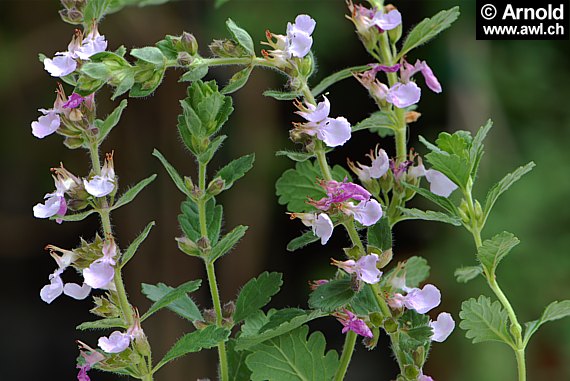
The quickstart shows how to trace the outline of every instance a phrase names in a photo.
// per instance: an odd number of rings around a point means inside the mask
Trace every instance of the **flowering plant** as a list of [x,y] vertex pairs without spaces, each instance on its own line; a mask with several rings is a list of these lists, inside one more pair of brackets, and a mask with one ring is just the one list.
[[[368,5],[348,3],[348,18],[373,62],[336,72],[315,86],[309,86],[316,62],[311,50],[318,23],[310,16],[302,13],[284,28],[285,34],[266,33],[265,48],[258,57],[252,37],[229,18],[226,24],[230,37],[210,43],[211,57],[201,56],[194,35],[167,36],[154,45],[129,50],[134,61],[126,60],[126,47],[112,51],[98,24],[106,14],[120,10],[127,2],[102,0],[63,0],[62,18],[84,29],[75,31],[66,51],[49,58],[41,55],[46,72],[73,87],[68,97],[63,85],[58,85],[55,104],[31,124],[33,136],[42,139],[54,134],[62,135],[67,148],[88,150],[92,171],[78,177],[62,166],[52,169],[56,189],[33,208],[35,218],[49,218],[59,223],[82,220],[96,213],[101,221],[101,233],[71,249],[47,246],[57,266],[40,292],[41,299],[50,304],[61,294],[83,300],[93,293],[94,313],[101,319],[80,324],[79,329],[99,328],[113,331],[99,338],[96,347],[81,343],[77,364],[79,381],[88,381],[91,368],[150,381],[163,366],[187,354],[217,347],[220,380],[344,380],[359,336],[368,350],[376,348],[380,335],[388,335],[399,370],[398,381],[434,380],[423,372],[433,342],[444,342],[454,330],[456,317],[472,342],[497,341],[507,344],[515,352],[520,380],[526,380],[525,349],[531,337],[543,323],[570,315],[570,301],[552,302],[538,320],[526,323],[524,331],[512,306],[497,282],[496,270],[499,263],[519,242],[514,235],[505,231],[483,242],[482,231],[498,198],[534,166],[532,162],[513,171],[491,188],[482,204],[472,196],[486,137],[492,125],[490,120],[473,136],[468,131],[442,132],[434,143],[420,137],[429,152],[423,156],[406,146],[411,124],[418,122],[422,84],[437,94],[444,88],[426,61],[407,62],[416,49],[450,27],[459,15],[458,7],[442,11],[414,26],[402,42],[403,19],[398,9],[379,0],[370,0]],[[298,219],[308,230],[286,246],[291,252],[316,242],[326,246],[335,232],[345,230],[351,242],[342,250],[332,251],[335,274],[330,279],[313,280],[307,308],[264,309],[283,284],[281,273],[264,272],[244,285],[234,301],[221,303],[214,264],[234,248],[248,229],[240,224],[222,235],[223,208],[216,198],[253,168],[254,153],[234,159],[215,172],[208,167],[227,136],[220,133],[234,110],[231,94],[245,85],[255,67],[271,68],[285,75],[287,91],[268,91],[263,94],[279,100],[293,100],[297,116],[291,115],[290,139],[297,148],[277,152],[296,162],[295,167],[285,171],[276,183],[276,193],[293,221]],[[184,197],[178,219],[183,234],[175,238],[181,252],[204,262],[213,309],[200,309],[188,295],[201,287],[201,280],[191,280],[177,287],[143,284],[142,291],[154,304],[143,314],[128,301],[121,270],[132,259],[154,225],[151,221],[126,249],[121,251],[111,225],[111,212],[129,203],[157,177],[153,174],[121,194],[112,151],[100,162],[101,144],[119,121],[127,103],[125,98],[106,119],[97,119],[95,94],[106,85],[113,89],[112,100],[122,96],[149,97],[161,83],[167,68],[182,68],[181,82],[190,82],[177,125],[180,138],[198,165],[197,174],[183,177],[157,149],[153,153]],[[396,261],[391,231],[397,223],[413,219],[437,221],[465,228],[474,238],[478,264],[456,270],[457,281],[464,282],[483,275],[497,301],[484,296],[464,301],[460,314],[443,312],[436,317],[428,314],[441,303],[441,290],[426,282],[430,272],[426,260],[417,256]],[[142,326],[145,320],[166,307],[190,321],[195,329],[178,340],[159,362],[153,361],[151,346]],[[325,93],[335,82],[354,77],[376,103],[378,110],[356,124],[337,114]],[[330,166],[327,156],[334,148],[348,144],[353,134],[367,130],[395,140],[395,155],[391,158],[379,143],[370,146],[369,165],[347,160],[352,176],[343,166]],[[336,317],[345,340],[340,357],[335,350],[327,351],[324,335],[318,331],[309,335],[307,323],[323,317]],[[244,65],[221,90],[215,81],[202,81],[212,66]],[[407,207],[417,194],[433,202],[442,211],[422,210]],[[76,268],[84,283],[64,283],[62,275],[68,267]]]

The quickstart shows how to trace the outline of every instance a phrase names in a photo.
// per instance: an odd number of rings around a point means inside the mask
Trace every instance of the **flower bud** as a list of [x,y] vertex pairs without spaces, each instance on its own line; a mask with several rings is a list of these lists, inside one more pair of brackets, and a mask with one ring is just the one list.
[[186,254],[193,256],[201,256],[201,251],[199,247],[197,246],[195,242],[184,236],[185,237],[178,237],[174,239],[178,242],[178,248],[183,252]]
[[243,50],[244,49],[233,41],[225,39],[226,40],[215,40],[209,45],[210,51],[216,56],[229,58],[234,57],[240,57],[245,55]]
[[177,63],[181,66],[187,66],[191,64],[194,60],[194,58],[187,52],[179,52],[177,58]]
[[419,346],[421,347],[416,348],[412,355],[414,360],[415,365],[420,368],[422,367],[425,361],[425,357],[426,353],[425,348],[424,346]]
[[220,177],[217,177],[210,182],[206,191],[208,195],[215,196],[219,194],[223,191],[225,185],[225,181]]
[[83,115],[79,109],[74,109],[70,111],[68,117],[69,120],[74,122],[78,122],[82,120]]
[[419,377],[420,371],[417,366],[412,365],[408,364],[404,366],[404,371],[403,373],[406,378],[410,380],[415,380]]
[[459,214],[463,222],[467,224],[468,223],[470,222],[469,209],[467,202],[465,199],[462,199],[462,200],[458,209]]
[[363,339],[363,343],[365,347],[369,350],[372,350],[377,346],[379,337],[379,331],[378,327],[374,327],[371,329],[374,337],[366,337]]
[[180,45],[183,50],[193,56],[197,54],[198,50],[198,43],[196,39],[192,34],[185,32],[184,31],[182,35],[180,38]]
[[235,313],[236,307],[235,303],[232,301],[230,301],[224,304],[222,314],[224,318],[232,318],[234,313]]
[[134,342],[134,346],[138,353],[139,353],[144,356],[148,356],[151,354],[151,350],[150,345],[146,336],[143,332],[141,335],[139,335],[135,336]]
[[205,322],[208,324],[216,324],[217,318],[215,311],[212,309],[205,309],[202,314]]
[[193,325],[194,325],[196,329],[200,330],[204,329],[210,325],[203,321],[195,320],[197,321],[193,321]]
[[381,313],[375,312],[371,314],[370,313],[369,319],[373,326],[378,327],[382,326],[384,319],[384,318]]
[[421,113],[414,111],[407,111],[405,115],[405,122],[408,124],[415,122],[420,118],[421,114]]
[[302,59],[300,64],[299,67],[299,73],[305,78],[306,78],[310,77],[313,71],[314,67],[314,61],[313,57],[310,53]]
[[199,247],[202,252],[207,251],[209,251],[211,248],[210,242],[208,238],[206,237],[201,237],[197,242],[198,247]]
[[376,247],[369,245],[367,248],[368,254],[374,254],[378,255],[378,259],[377,266],[378,268],[382,268],[389,264],[393,258],[393,254],[392,249],[385,250],[383,251],[380,249]]
[[186,187],[188,190],[192,190],[194,187],[193,181],[192,181],[191,177],[187,176],[185,176],[184,179],[184,183]]
[[396,27],[388,31],[388,34],[390,41],[391,44],[396,44],[400,39],[402,35],[402,24],[400,24]]
[[398,322],[392,318],[389,318],[384,321],[384,328],[385,330],[388,334],[396,332],[398,329]]

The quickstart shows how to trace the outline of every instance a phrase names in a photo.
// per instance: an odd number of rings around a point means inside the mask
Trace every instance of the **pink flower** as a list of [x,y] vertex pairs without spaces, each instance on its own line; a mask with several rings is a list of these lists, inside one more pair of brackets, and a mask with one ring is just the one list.
[[371,199],[367,201],[362,201],[355,206],[353,202],[348,202],[341,208],[345,213],[353,216],[355,220],[365,226],[371,226],[375,224],[379,221],[383,214],[382,208],[378,201]]
[[357,279],[369,284],[379,283],[382,272],[377,267],[377,263],[379,259],[378,254],[371,254],[369,255],[363,256],[356,261],[352,260],[340,261],[333,260],[332,264],[344,270],[350,274],[356,273]]
[[349,160],[348,164],[351,169],[358,177],[360,181],[364,183],[368,182],[372,179],[376,179],[380,178],[385,175],[389,168],[389,164],[390,162],[387,153],[383,149],[379,149],[378,145],[375,150],[371,150],[369,154],[365,155],[370,158],[371,162],[371,166],[367,166],[363,165],[358,162],[355,164]]
[[64,103],[62,107],[65,109],[66,108],[73,109],[79,107],[81,104],[85,99],[78,94],[73,92],[70,96],[68,101]]
[[[54,181],[56,188],[54,192],[46,194],[44,197],[45,202],[36,204],[33,208],[34,217],[39,218],[49,218],[56,215],[63,216],[67,213],[67,203],[65,199],[65,194],[76,185],[72,178],[64,178],[60,176],[53,176]],[[58,224],[62,222],[61,220],[57,220]]]
[[94,26],[92,31],[83,40],[81,46],[77,49],[76,54],[79,59],[84,60],[89,60],[90,57],[98,53],[105,51],[107,47],[107,42],[104,36],[101,36],[98,31],[96,26]]
[[296,104],[299,109],[297,113],[303,117],[308,122],[296,124],[298,130],[310,136],[317,136],[318,139],[323,141],[328,147],[334,147],[342,145],[351,138],[351,127],[349,122],[343,117],[329,118],[330,108],[330,101],[324,96],[324,101],[315,106],[309,103],[304,104],[298,103]]
[[100,175],[96,175],[92,177],[89,181],[84,179],[83,181],[85,189],[88,193],[95,197],[103,197],[109,194],[114,190],[115,186],[115,175],[113,159],[113,153],[107,154],[105,162]]
[[400,75],[402,82],[406,83],[409,82],[412,76],[419,72],[421,72],[425,80],[426,84],[433,92],[438,93],[442,92],[442,88],[438,80],[434,74],[432,70],[425,61],[417,60],[414,65],[409,64],[404,60],[402,64],[401,69]]
[[435,380],[431,377],[426,375],[421,374],[418,379],[417,381],[433,381]]
[[449,313],[444,312],[439,314],[436,321],[432,321],[429,323],[433,330],[432,341],[441,342],[445,341],[453,331],[455,327],[455,323],[452,317]]
[[401,13],[397,10],[394,9],[387,13],[384,13],[383,10],[380,10],[375,13],[373,18],[371,21],[373,25],[375,25],[384,31],[391,30],[402,24],[402,20]]
[[343,202],[352,199],[362,201],[366,201],[370,199],[371,195],[367,190],[359,185],[345,181],[341,182],[332,180],[328,181],[322,181],[320,185],[322,186],[327,194],[327,196],[318,201],[311,202],[316,208],[323,210],[328,210],[334,204]]
[[344,309],[344,314],[338,314],[337,319],[343,326],[342,333],[346,333],[350,330],[362,336],[371,338],[373,337],[373,333],[363,320],[358,318],[357,316],[348,310]]
[[386,101],[390,103],[399,108],[405,108],[419,102],[421,95],[421,89],[413,82],[404,83],[397,83],[388,90],[386,97]]
[[115,272],[113,267],[116,263],[114,258],[116,255],[116,246],[113,240],[107,240],[103,246],[103,256],[95,261],[87,268],[83,269],[83,276],[86,284],[93,288],[100,289],[108,289],[112,284]]
[[[50,283],[42,288],[40,292],[40,296],[43,301],[49,304],[63,293],[77,300],[85,299],[90,294],[91,289],[87,284],[80,285],[73,283],[64,284],[61,278],[62,273],[76,260],[76,254],[71,251],[61,249],[51,245],[47,247],[50,251],[50,254],[57,263],[58,267],[49,277]],[[58,256],[55,251],[60,251],[62,255]]]
[[454,183],[446,176],[442,173],[436,170],[432,169],[426,170],[423,164],[421,162],[418,166],[410,168],[409,174],[414,177],[418,177],[425,176],[427,180],[430,184],[430,191],[435,194],[444,197],[449,197],[453,191],[459,187]]
[[405,296],[397,292],[389,302],[389,305],[393,308],[400,308],[405,307],[409,309],[412,309],[421,314],[427,313],[428,312],[439,305],[441,301],[441,293],[434,285],[428,284],[421,289],[417,288],[408,288],[404,286],[404,291],[408,292]]
[[324,245],[326,244],[332,235],[333,230],[334,226],[329,216],[325,213],[315,214],[317,213],[292,213],[290,219],[299,218],[306,227],[311,227],[313,232],[317,237],[321,238],[321,244]]

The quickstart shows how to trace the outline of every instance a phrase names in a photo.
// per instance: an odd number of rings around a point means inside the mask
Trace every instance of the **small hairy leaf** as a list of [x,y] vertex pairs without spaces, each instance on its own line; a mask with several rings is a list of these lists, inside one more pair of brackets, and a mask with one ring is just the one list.
[[154,174],[141,181],[131,188],[124,193],[110,209],[110,210],[114,210],[129,203],[134,200],[135,197],[148,185],[153,181],[154,181],[157,175]]
[[[201,237],[199,220],[198,205],[192,200],[189,199],[181,204],[181,208],[182,214],[177,217],[181,228],[187,237],[193,241],[198,241]],[[220,233],[223,211],[223,207],[220,205],[216,205],[215,198],[210,198],[206,203],[206,221],[208,237],[212,246],[218,242]]]
[[241,157],[231,162],[218,171],[215,177],[221,177],[225,184],[224,185],[223,190],[229,189],[233,184],[236,181],[245,175],[253,166],[255,159],[255,154],[250,154]]
[[469,156],[472,167],[471,172],[472,177],[475,178],[476,176],[481,158],[483,155],[483,149],[484,147],[483,142],[489,131],[493,125],[493,122],[489,119],[484,126],[480,128],[475,136],[472,141]]
[[113,2],[113,0],[89,0],[86,5],[83,11],[84,19],[84,25],[90,25],[94,19],[97,24],[107,13]]
[[257,277],[252,279],[246,283],[240,292],[236,301],[236,308],[233,319],[237,323],[245,319],[267,304],[272,299],[270,298],[279,291],[282,284],[282,274],[274,272],[264,272]]
[[564,301],[557,301],[553,302],[547,306],[542,315],[540,319],[526,323],[525,322],[525,327],[524,342],[527,343],[530,338],[539,328],[543,324],[547,322],[557,320],[566,317],[570,316],[570,300],[566,300]]
[[332,350],[326,353],[326,343],[323,334],[315,331],[307,340],[308,326],[301,326],[295,330],[267,341],[252,348],[255,351],[246,358],[246,364],[252,372],[251,381],[327,381],[332,380],[338,366],[338,354]]
[[71,222],[80,221],[84,219],[90,215],[96,212],[98,210],[92,209],[86,211],[78,213],[71,214],[67,214],[63,216],[56,215],[51,217],[50,216],[50,220],[59,220]]
[[161,309],[166,307],[180,298],[187,296],[188,293],[196,291],[201,285],[201,280],[195,280],[193,281],[189,281],[169,291],[153,304],[145,314],[141,316],[141,322],[155,313]]
[[190,190],[186,186],[184,181],[177,171],[157,149],[154,149],[152,155],[159,159],[166,170],[170,176],[177,188],[184,194],[189,197],[191,196]]
[[251,371],[247,367],[245,360],[250,353],[249,351],[237,351],[235,347],[236,347],[236,339],[230,339],[227,343],[226,347],[227,347],[228,358],[229,378],[230,381],[245,381],[251,379]]
[[273,98],[277,100],[292,100],[302,95],[299,93],[291,92],[287,92],[275,90],[267,90],[263,92],[264,96]]
[[442,153],[436,152],[430,152],[424,156],[434,169],[435,169],[441,172],[457,185],[463,188],[466,188],[470,173],[470,166],[466,158],[461,157],[455,154],[450,154],[446,152]]
[[507,313],[498,301],[492,303],[490,298],[481,295],[478,299],[472,298],[463,302],[460,314],[461,321],[460,327],[466,331],[466,337],[474,343],[478,343],[488,341],[495,341],[502,342],[514,347],[513,339],[508,331],[507,324],[509,320]]
[[421,257],[417,256],[413,256],[408,259],[405,263],[404,268],[406,279],[406,286],[412,288],[417,287],[429,277],[430,266],[428,264],[427,260]]
[[370,69],[370,66],[366,65],[360,65],[362,66],[349,67],[332,74],[326,77],[317,85],[311,90],[312,96],[316,97],[322,93],[328,88],[334,84],[344,79],[353,77],[353,73],[362,72]]
[[514,247],[521,242],[511,233],[507,232],[503,232],[496,235],[492,238],[484,241],[482,245],[478,248],[477,257],[486,271],[490,274],[494,274],[495,271],[499,263]]
[[471,280],[475,278],[479,275],[482,274],[483,270],[481,266],[466,266],[468,267],[463,267],[456,269],[454,274],[456,278],[456,281],[462,283],[466,283]]
[[213,262],[230,251],[238,242],[245,234],[248,228],[247,226],[239,225],[236,227],[222,238],[212,249],[209,255],[209,261]]
[[155,222],[151,221],[133,242],[129,246],[126,250],[121,256],[120,267],[123,268],[134,255],[142,243],[146,238],[150,232],[150,231],[155,224]]
[[313,233],[312,230],[309,230],[304,233],[300,236],[295,238],[289,242],[287,246],[287,250],[292,252],[297,250],[308,245],[309,244],[318,241],[320,238]]
[[349,304],[356,294],[353,288],[353,284],[351,278],[344,278],[342,279],[335,279],[319,286],[311,293],[308,302],[310,307],[314,309],[320,309],[324,311],[333,311]]
[[155,47],[148,46],[148,47],[139,48],[131,50],[130,54],[134,57],[146,62],[159,66],[164,66],[166,58],[162,52],[159,48]]
[[431,18],[427,18],[414,27],[407,37],[400,52],[395,61],[399,61],[399,59],[403,57],[411,50],[427,42],[449,27],[460,16],[459,7],[454,7],[450,9],[441,11]]
[[249,55],[255,56],[254,44],[252,38],[247,31],[237,26],[233,20],[229,19],[226,22],[226,26],[232,37],[238,44],[244,48]]
[[397,124],[394,113],[391,111],[377,111],[367,118],[358,123],[352,127],[352,132],[354,132],[367,129],[374,133],[378,133],[382,137],[394,134],[393,130]]
[[292,151],[280,150],[282,151],[277,151],[275,155],[278,156],[285,156],[294,161],[299,162],[303,162],[315,156],[313,155],[315,154],[304,152]]
[[421,220],[442,222],[456,226],[461,226],[461,221],[458,217],[454,217],[449,215],[445,213],[433,211],[424,211],[417,209],[413,208],[409,209],[400,207],[400,209],[404,216],[401,220]]
[[209,69],[208,65],[204,64],[196,66],[190,68],[187,72],[182,75],[179,81],[180,82],[192,82],[200,80],[207,75]]
[[[202,316],[199,309],[194,302],[188,295],[184,294],[166,306],[166,308],[174,312],[180,316],[190,321],[202,320]],[[154,285],[142,283],[142,293],[149,299],[154,302],[156,302],[160,300],[176,288],[160,283]]]
[[124,320],[120,318],[107,318],[94,321],[85,322],[77,326],[76,329],[81,330],[98,329],[121,328],[129,328],[125,324]]
[[211,348],[217,346],[219,342],[227,341],[230,333],[228,329],[211,325],[201,330],[198,330],[185,335],[180,339],[173,346],[156,366],[153,370],[157,370],[167,363],[177,358],[185,355],[189,353],[198,352],[204,349]]
[[384,251],[392,248],[392,233],[388,219],[389,218],[384,217],[375,224],[367,229],[367,238],[368,244],[379,248]]
[[429,316],[417,313],[415,310],[407,310],[398,320],[401,334],[403,335],[400,340],[401,349],[409,353],[419,347],[430,343],[433,331],[429,324],[430,321]]
[[228,83],[221,91],[222,94],[230,94],[242,88],[247,82],[253,69],[253,66],[249,66],[244,69],[240,70],[231,77]]

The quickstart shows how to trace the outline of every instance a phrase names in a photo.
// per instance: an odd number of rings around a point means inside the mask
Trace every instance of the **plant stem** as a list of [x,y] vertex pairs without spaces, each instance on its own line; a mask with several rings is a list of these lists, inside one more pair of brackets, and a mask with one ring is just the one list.
[[340,358],[339,366],[335,375],[334,380],[337,381],[342,381],[344,378],[348,369],[348,368],[356,342],[358,334],[350,330],[346,333],[345,341],[343,347],[342,354]]
[[[214,263],[206,258],[204,258],[206,267],[208,281],[213,305],[216,315],[216,325],[221,328],[223,317],[218,287],[216,279]],[[198,175],[199,181],[199,186],[202,196],[198,203],[198,209],[200,230],[202,238],[207,238],[206,209],[206,203],[204,199],[204,196],[206,192],[206,168],[207,164],[199,162],[199,174]],[[220,377],[222,381],[226,381],[229,380],[229,376],[227,356],[225,341],[218,342],[218,350],[220,370]]]
[[206,58],[201,60],[200,62],[209,66],[239,65],[248,65],[268,67],[274,67],[268,62],[264,58],[253,57],[222,57],[218,58]]
[[[515,345],[514,349],[516,357],[519,381],[526,381],[525,346],[522,337],[522,328],[518,320],[515,312],[511,304],[497,282],[496,277],[494,273],[490,274],[485,269],[484,274],[489,286],[501,304],[507,312],[511,325],[510,331],[515,340]],[[476,214],[472,194],[472,187],[473,183],[471,178],[467,185],[467,189],[463,190],[464,196],[467,202],[471,224],[470,229],[474,239],[477,250],[482,246],[481,230],[482,228],[479,223]]]

